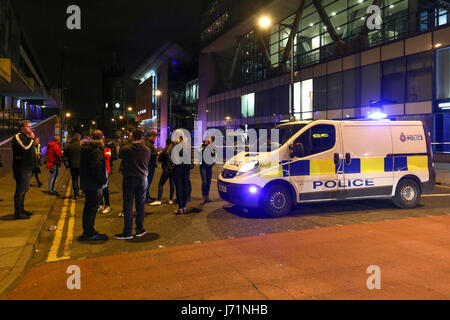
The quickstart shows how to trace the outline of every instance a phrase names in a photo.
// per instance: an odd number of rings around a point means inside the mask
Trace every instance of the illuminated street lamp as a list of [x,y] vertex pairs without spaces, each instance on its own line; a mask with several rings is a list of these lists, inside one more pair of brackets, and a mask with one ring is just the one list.
[[258,23],[260,27],[260,28],[265,29],[269,28],[272,24],[271,19],[267,16],[262,16],[261,18],[260,16]]
[[161,97],[162,93],[160,90],[156,90],[155,93],[155,95],[159,97],[160,95]]
[[[295,120],[294,113],[295,112],[294,105],[294,40],[293,38],[290,44],[290,59],[291,57],[290,65],[291,69],[290,84],[290,107],[292,115],[292,120]],[[270,18],[266,16],[261,16],[259,19],[258,24],[260,29],[265,30],[266,30],[271,27],[272,23]],[[292,23],[291,28],[293,28],[293,24]]]
[[133,111],[133,108],[132,107],[128,107],[127,109],[129,112]]
[[123,116],[121,114],[119,117],[120,120],[123,120]]
[[66,118],[70,118],[71,117],[71,113],[66,113]]

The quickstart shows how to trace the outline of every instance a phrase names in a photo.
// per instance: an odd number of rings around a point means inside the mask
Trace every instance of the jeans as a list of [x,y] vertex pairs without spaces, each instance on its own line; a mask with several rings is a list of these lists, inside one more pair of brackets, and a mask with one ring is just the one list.
[[210,166],[200,166],[200,171],[202,182],[202,195],[205,197],[209,197],[210,188],[212,176],[212,167]]
[[[110,207],[110,195],[108,186],[104,188],[103,191],[101,203],[101,205],[105,205],[106,207]],[[103,201],[104,198],[104,203]]]
[[85,198],[82,221],[83,230],[83,234],[89,237],[93,236],[96,232],[94,228],[95,220],[98,208],[99,208],[101,199],[103,193],[103,189],[96,189],[92,190],[84,190]]
[[135,200],[136,212],[136,230],[140,231],[144,230],[143,226],[145,214],[146,193],[148,181],[146,176],[139,176],[135,177],[128,177],[123,179],[123,201],[124,223],[124,228],[123,233],[127,235],[132,235],[133,219],[133,200]]
[[24,213],[24,201],[26,193],[29,189],[32,177],[32,169],[15,169],[14,172],[14,177],[16,181],[16,189],[14,197],[14,205],[15,211],[14,216],[17,217]]
[[153,180],[154,175],[156,167],[149,167],[147,179],[148,186],[146,192],[146,200],[150,200],[150,187]]
[[50,173],[49,171],[49,181],[48,179],[49,192],[53,192],[55,191],[55,187],[56,181],[58,177],[60,168],[56,166],[53,166],[50,170],[54,169],[53,173]]
[[79,182],[80,172],[79,168],[70,168],[71,175],[72,179],[72,185],[74,193],[74,195],[78,196],[79,194]]
[[182,209],[186,207],[187,201],[189,194],[189,187],[190,183],[189,178],[189,173],[190,171],[189,166],[183,165],[177,165],[174,170],[174,174],[177,198],[179,209]]
[[173,173],[171,173],[163,171],[161,175],[160,180],[158,186],[158,201],[161,201],[164,187],[164,185],[169,179],[170,189],[170,200],[173,200],[175,186],[173,177]]

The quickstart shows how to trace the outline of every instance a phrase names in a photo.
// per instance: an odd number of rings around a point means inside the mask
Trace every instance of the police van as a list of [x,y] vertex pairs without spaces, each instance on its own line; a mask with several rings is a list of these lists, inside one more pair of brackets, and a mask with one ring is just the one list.
[[417,121],[342,121],[320,120],[310,122],[292,122],[277,126],[279,139],[276,147],[267,152],[242,152],[229,160],[225,165],[218,179],[218,189],[220,197],[226,201],[242,207],[259,207],[270,217],[280,217],[288,214],[294,204],[301,203],[350,199],[391,198],[396,206],[403,208],[414,208],[420,200],[421,194],[432,192],[436,178],[431,146],[430,135],[424,128],[423,122]]

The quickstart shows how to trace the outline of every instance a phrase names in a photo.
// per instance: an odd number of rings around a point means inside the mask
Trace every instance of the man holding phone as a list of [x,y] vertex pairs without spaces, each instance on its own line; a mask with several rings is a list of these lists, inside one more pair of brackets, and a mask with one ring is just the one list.
[[16,190],[14,198],[14,206],[15,208],[14,219],[29,219],[33,213],[24,210],[24,201],[26,193],[29,189],[36,157],[34,147],[34,140],[35,136],[32,130],[31,121],[25,120],[19,123],[20,131],[12,138],[13,160],[13,168],[14,178],[16,181]]

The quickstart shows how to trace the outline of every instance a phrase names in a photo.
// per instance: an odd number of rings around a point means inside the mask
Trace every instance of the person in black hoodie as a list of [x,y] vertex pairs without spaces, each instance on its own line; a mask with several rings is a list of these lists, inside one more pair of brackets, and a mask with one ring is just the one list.
[[146,232],[143,225],[144,223],[146,194],[148,183],[147,179],[148,171],[148,165],[150,161],[151,153],[150,149],[143,144],[143,132],[140,130],[135,130],[132,134],[133,139],[132,143],[124,146],[119,152],[119,156],[122,160],[123,188],[123,202],[124,224],[123,233],[115,235],[115,239],[123,240],[132,239],[133,215],[133,199],[135,199],[136,213],[136,237],[142,237]]
[[36,159],[34,144],[34,140],[35,136],[32,130],[32,126],[30,121],[26,120],[20,122],[20,131],[12,138],[13,160],[13,170],[14,178],[16,181],[16,189],[14,197],[14,206],[15,210],[14,217],[16,219],[29,219],[33,213],[24,210],[24,201],[26,193],[29,189],[35,163]]
[[159,181],[158,188],[158,199],[150,204],[150,206],[154,206],[161,205],[161,201],[165,183],[169,180],[170,187],[170,191],[169,204],[173,204],[173,198],[175,190],[175,186],[173,174],[174,170],[174,167],[171,161],[168,151],[171,148],[172,142],[169,137],[166,141],[166,146],[159,155],[158,160],[162,167],[162,173]]
[[80,185],[85,195],[85,200],[82,219],[83,229],[83,235],[78,238],[79,241],[103,241],[108,240],[107,234],[100,234],[94,229],[95,219],[101,200],[103,194],[103,190],[107,184],[107,175],[103,143],[104,145],[104,141],[103,133],[97,129],[92,135],[93,140],[84,142],[81,147],[80,164]]

